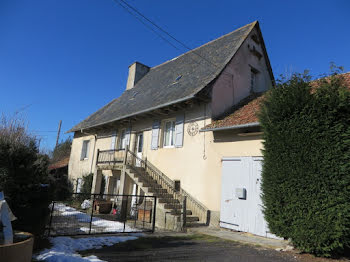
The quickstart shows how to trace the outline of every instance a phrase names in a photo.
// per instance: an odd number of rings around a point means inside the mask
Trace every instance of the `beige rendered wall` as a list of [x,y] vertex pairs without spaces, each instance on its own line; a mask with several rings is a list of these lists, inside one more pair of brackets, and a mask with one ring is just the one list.
[[[72,146],[69,164],[68,169],[68,174],[70,179],[75,183],[76,179],[84,176],[94,172],[96,166],[97,150],[99,148],[105,150],[111,149],[111,137],[112,131],[102,132],[98,134],[91,134],[85,133],[75,132],[73,141],[72,142]],[[81,153],[84,140],[89,140],[90,142],[87,159],[81,160]],[[112,171],[108,170],[103,170],[102,173],[104,175],[112,175]],[[97,137],[97,139],[94,138]]]
[[[226,67],[223,72],[216,81],[213,86],[212,97],[212,113],[214,118],[215,118],[230,110],[234,104],[236,104],[241,100],[249,95],[251,91],[258,92],[262,92],[272,87],[272,82],[270,77],[268,68],[266,64],[266,60],[264,56],[259,59],[257,56],[253,55],[250,49],[255,48],[259,53],[263,55],[262,45],[252,40],[251,35],[258,35],[255,27],[246,39],[242,44],[240,48],[234,56],[230,63]],[[251,68],[258,70],[256,77],[256,86],[255,90],[251,90]]]
[[[151,131],[145,131],[144,156],[147,155],[147,159],[169,177],[174,180],[180,180],[183,188],[208,208],[213,211],[220,211],[221,187],[221,160],[223,157],[236,156],[261,156],[261,151],[262,145],[260,137],[241,137],[231,132],[226,132],[219,135],[219,141],[215,143],[213,132],[199,132],[194,136],[189,135],[187,131],[190,124],[194,122],[198,124],[199,130],[209,123],[211,118],[204,118],[204,106],[195,108],[190,112],[185,115],[184,140],[184,144],[182,148],[160,148],[157,150],[150,150]],[[206,116],[210,115],[207,105]],[[218,136],[216,135],[215,140]]]
[[[76,178],[80,178],[84,175],[90,174],[93,168],[92,164],[93,152],[93,146],[95,138],[91,135],[81,135],[77,133],[76,133],[72,142],[72,146],[69,163],[68,168],[68,173],[69,177],[75,185]],[[85,140],[89,140],[90,142],[88,151],[88,155],[87,159],[81,160],[81,153],[84,139]]]
[[[145,119],[132,125],[132,132],[130,144],[131,151],[135,149],[136,133],[143,132],[144,136],[143,153],[143,158],[147,157],[147,159],[169,177],[174,180],[180,180],[183,188],[212,211],[220,211],[221,185],[221,160],[223,157],[240,156],[261,156],[261,149],[262,147],[261,138],[257,136],[249,137],[240,137],[233,131],[220,132],[213,134],[213,132],[198,132],[193,136],[188,133],[188,127],[191,125],[198,125],[198,130],[210,123],[210,104],[204,104],[187,109],[185,114],[184,135],[183,148],[158,148],[158,150],[151,150],[151,129],[154,119]],[[111,145],[111,135],[114,130],[120,130],[124,127],[120,126],[112,130],[98,134],[94,154],[92,150],[95,137],[91,135],[75,135],[73,142],[71,157],[69,165],[69,176],[74,179],[94,171],[95,167],[97,153],[97,149],[104,150],[110,149]],[[82,141],[86,139],[90,139],[91,143],[89,155],[89,159],[85,160],[80,160]],[[112,171],[103,170],[103,175],[112,175]],[[166,117],[166,119],[176,117],[175,113]],[[160,135],[159,140],[163,139]]]

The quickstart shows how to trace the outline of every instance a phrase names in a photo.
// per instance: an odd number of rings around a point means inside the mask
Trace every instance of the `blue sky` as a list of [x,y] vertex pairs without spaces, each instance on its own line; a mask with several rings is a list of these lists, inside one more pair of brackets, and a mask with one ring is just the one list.
[[[95,111],[121,94],[125,88],[129,64],[138,61],[150,66],[154,66],[188,51],[183,48],[176,50],[157,36],[119,6],[112,0],[0,0],[0,112],[12,116],[17,110],[28,122],[28,129],[41,138],[41,148],[52,149],[55,143],[58,122],[62,119],[62,130],[66,131]],[[186,0],[169,1],[159,0],[127,0],[131,4],[188,46],[194,48],[253,21],[259,21],[273,70],[276,78],[281,74],[310,69],[315,76],[328,72],[330,61],[345,67],[345,71],[350,71],[350,1],[344,0],[322,1],[280,1]]]

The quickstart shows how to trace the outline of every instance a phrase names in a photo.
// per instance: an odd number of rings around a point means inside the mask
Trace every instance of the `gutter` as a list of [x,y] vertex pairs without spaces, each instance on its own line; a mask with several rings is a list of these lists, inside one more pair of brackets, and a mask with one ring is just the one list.
[[256,127],[260,126],[260,123],[258,122],[254,122],[252,123],[237,125],[229,126],[225,127],[211,128],[201,129],[200,132],[215,131],[232,130],[236,129],[252,127]]

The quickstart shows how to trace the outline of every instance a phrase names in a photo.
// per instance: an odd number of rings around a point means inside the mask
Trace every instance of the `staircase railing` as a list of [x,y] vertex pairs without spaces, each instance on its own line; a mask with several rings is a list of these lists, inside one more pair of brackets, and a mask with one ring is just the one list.
[[193,197],[186,191],[183,189],[177,190],[175,187],[175,182],[163,173],[156,167],[146,159],[142,159],[138,157],[135,153],[127,149],[125,163],[133,167],[140,167],[144,168],[148,175],[154,179],[158,184],[162,186],[162,188],[167,190],[167,193],[172,195],[175,200],[178,200],[179,205],[175,205],[173,209],[177,209],[182,210],[178,206],[183,204],[183,201],[186,200],[186,205],[187,209],[192,211],[192,214],[199,217],[200,222],[207,224],[209,219],[208,214],[208,209],[202,204]]
[[140,158],[133,152],[129,150],[128,149],[126,156],[125,163],[130,166],[134,168],[141,167],[146,171],[148,175],[158,183],[162,188],[162,189],[166,189],[167,192],[157,192],[157,193],[159,197],[164,196],[162,197],[166,198],[165,194],[171,194],[174,200],[175,200],[174,203],[168,203],[173,205],[173,209],[175,210],[180,209],[180,204],[182,203],[183,199],[182,195],[177,191],[175,190],[174,183],[172,180],[167,177],[160,171],[148,161]]

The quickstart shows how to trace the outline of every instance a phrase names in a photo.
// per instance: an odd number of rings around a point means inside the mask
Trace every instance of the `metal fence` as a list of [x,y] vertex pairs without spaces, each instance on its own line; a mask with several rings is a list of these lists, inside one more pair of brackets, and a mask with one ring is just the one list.
[[50,218],[48,222],[47,231],[47,236],[70,235],[98,234],[119,233],[154,232],[155,228],[156,208],[156,202],[157,200],[155,196],[129,195],[99,194],[92,194],[74,193],[70,198],[63,201],[53,201],[50,206],[51,211]]

